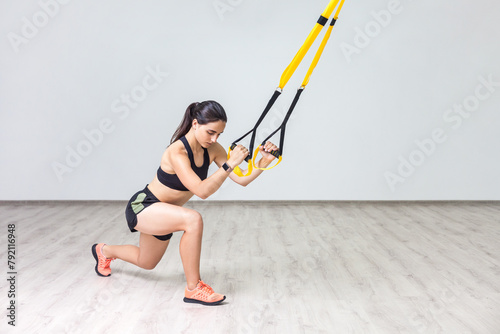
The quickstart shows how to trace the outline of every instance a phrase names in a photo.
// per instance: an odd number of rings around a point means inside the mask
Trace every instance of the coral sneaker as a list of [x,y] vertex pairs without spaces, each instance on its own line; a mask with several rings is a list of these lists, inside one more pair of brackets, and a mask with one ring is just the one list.
[[215,305],[219,304],[227,298],[224,295],[216,293],[214,291],[210,286],[206,284],[201,280],[200,280],[197,285],[195,289],[191,291],[186,287],[185,290],[185,295],[184,302],[189,303],[197,303],[205,305]]
[[91,249],[92,249],[92,253],[96,261],[96,263],[95,270],[98,275],[103,277],[107,277],[111,275],[110,262],[116,258],[106,258],[102,253],[102,247],[106,244],[102,243],[98,243],[100,244],[94,244]]

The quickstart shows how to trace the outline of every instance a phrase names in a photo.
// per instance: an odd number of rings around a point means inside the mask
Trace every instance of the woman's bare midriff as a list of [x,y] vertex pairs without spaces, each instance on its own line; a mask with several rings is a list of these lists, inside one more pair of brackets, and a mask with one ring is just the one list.
[[181,191],[169,188],[162,184],[160,182],[156,176],[155,177],[152,182],[148,185],[148,189],[162,202],[175,205],[182,206],[194,195],[191,191]]

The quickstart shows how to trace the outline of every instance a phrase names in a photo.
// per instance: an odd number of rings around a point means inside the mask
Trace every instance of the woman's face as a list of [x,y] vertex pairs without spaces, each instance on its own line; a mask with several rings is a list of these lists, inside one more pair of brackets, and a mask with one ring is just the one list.
[[203,125],[198,123],[196,119],[193,122],[193,126],[195,130],[195,135],[198,141],[202,147],[207,148],[217,141],[220,134],[225,130],[226,123],[220,120],[215,122],[211,122]]

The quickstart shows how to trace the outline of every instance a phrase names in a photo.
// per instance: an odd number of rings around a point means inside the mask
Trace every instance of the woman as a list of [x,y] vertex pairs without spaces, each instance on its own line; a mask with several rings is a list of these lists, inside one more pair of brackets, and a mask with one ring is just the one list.
[[[229,160],[224,149],[216,140],[224,130],[227,120],[223,107],[215,101],[206,101],[189,105],[182,121],[172,137],[171,143],[163,154],[157,174],[151,183],[131,197],[126,209],[126,216],[129,228],[133,232],[140,231],[139,247],[131,245],[108,245],[101,243],[92,245],[92,252],[96,262],[95,269],[98,275],[106,277],[111,275],[110,262],[117,258],[149,270],[155,268],[165,252],[173,232],[183,231],[179,248],[187,283],[184,302],[212,305],[220,304],[225,298],[223,294],[214,293],[213,289],[202,281],[200,275],[200,260],[203,226],[203,221],[200,213],[182,206],[195,194],[204,200],[217,191],[228,177],[242,186],[246,186],[262,173],[262,170],[255,169],[249,176],[237,177],[231,170],[242,163],[249,153],[247,149],[239,144],[230,154]],[[261,148],[262,157],[258,163],[257,167],[267,167],[275,158],[269,152],[278,148],[269,142]],[[207,179],[208,167],[213,161],[220,168]]]

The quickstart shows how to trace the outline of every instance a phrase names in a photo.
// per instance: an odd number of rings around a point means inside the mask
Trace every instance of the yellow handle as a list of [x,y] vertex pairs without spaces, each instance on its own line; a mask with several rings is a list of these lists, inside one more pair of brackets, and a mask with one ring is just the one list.
[[[243,174],[243,173],[239,166],[234,167],[233,170],[233,171],[237,176],[242,177],[250,175],[252,173],[253,169],[252,163],[249,162],[248,165],[247,173],[245,174]],[[229,160],[230,156],[230,152],[232,151],[231,146],[228,151],[227,159]]]
[[255,168],[261,170],[269,170],[277,166],[282,160],[282,156],[280,155],[278,159],[278,161],[275,165],[271,167],[261,168],[256,166],[255,161],[256,158],[259,152],[259,150],[262,145],[259,145],[256,149],[253,155],[252,161],[250,165],[254,165]]

